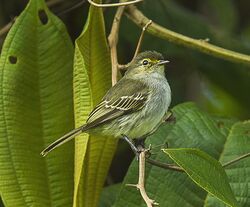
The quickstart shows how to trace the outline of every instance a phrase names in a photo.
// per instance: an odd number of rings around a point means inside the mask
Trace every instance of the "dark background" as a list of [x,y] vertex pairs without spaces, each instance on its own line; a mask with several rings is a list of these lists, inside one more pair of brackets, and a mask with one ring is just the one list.
[[[249,118],[250,112],[250,67],[239,63],[234,63],[206,55],[188,48],[182,47],[150,35],[147,33],[143,42],[142,50],[155,50],[161,52],[170,62],[167,66],[166,73],[172,89],[172,107],[181,102],[194,101],[202,108],[210,113],[227,117],[233,117],[241,120]],[[147,17],[171,30],[198,39],[204,39],[209,38],[210,43],[229,49],[250,55],[250,1],[242,0],[150,0],[146,0],[137,5]],[[73,42],[80,33],[86,20],[89,5],[86,1],[78,7],[74,9],[72,7],[82,1],[72,0],[51,0],[49,4],[52,11],[64,21]],[[132,58],[141,30],[128,19],[124,15],[121,24],[118,52],[120,63],[127,63]],[[107,185],[121,181],[133,156],[125,143],[119,146],[107,180]],[[2,28],[20,14],[27,4],[28,0],[0,0],[0,28]],[[107,36],[108,35],[116,8],[109,8],[104,10],[106,25]],[[0,37],[0,48],[2,46],[6,33]],[[123,160],[121,164],[119,160]]]

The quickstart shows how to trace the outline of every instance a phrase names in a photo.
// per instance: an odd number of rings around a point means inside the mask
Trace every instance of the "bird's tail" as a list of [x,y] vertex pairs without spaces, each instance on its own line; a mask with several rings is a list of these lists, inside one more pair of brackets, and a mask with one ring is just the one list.
[[69,141],[74,138],[76,138],[74,137],[80,134],[84,131],[85,131],[85,125],[82,126],[71,131],[58,139],[45,148],[40,154],[44,157],[50,152],[56,148]]

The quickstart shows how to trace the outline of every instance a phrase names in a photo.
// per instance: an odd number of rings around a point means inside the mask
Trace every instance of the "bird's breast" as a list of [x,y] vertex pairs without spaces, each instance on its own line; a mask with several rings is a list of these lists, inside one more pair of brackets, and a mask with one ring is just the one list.
[[131,126],[129,133],[132,139],[133,138],[137,138],[142,136],[146,134],[150,134],[153,131],[159,126],[162,121],[163,118],[167,111],[171,101],[171,91],[168,83],[166,79],[163,77],[164,79],[157,80],[153,80],[152,79],[150,83],[147,83],[149,87],[149,97],[142,110],[137,113],[134,114],[137,120],[134,122],[133,126]]

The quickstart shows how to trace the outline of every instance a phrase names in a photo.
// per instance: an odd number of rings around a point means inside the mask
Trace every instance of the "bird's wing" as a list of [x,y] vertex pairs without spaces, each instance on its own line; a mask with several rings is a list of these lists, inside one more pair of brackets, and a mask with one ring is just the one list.
[[86,126],[87,128],[91,128],[99,125],[123,115],[126,114],[132,113],[141,109],[144,105],[148,98],[149,93],[146,85],[139,81],[128,79],[122,78],[116,85],[110,89],[101,102],[101,103],[96,106],[90,114]]
[[74,130],[63,136],[45,148],[41,153],[45,157],[49,152],[63,144],[72,139],[83,131],[94,127],[109,121],[125,114],[132,113],[141,109],[144,105],[148,97],[148,89],[142,82],[124,78],[122,78],[116,85],[109,90],[103,99],[100,104],[98,104],[90,114],[86,124]]

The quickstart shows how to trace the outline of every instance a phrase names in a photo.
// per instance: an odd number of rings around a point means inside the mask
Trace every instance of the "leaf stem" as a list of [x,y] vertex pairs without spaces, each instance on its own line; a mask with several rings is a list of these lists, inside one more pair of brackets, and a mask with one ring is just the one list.
[[229,166],[245,158],[250,157],[250,153],[246,153],[246,154],[240,156],[232,160],[227,162],[222,165],[224,168]]

